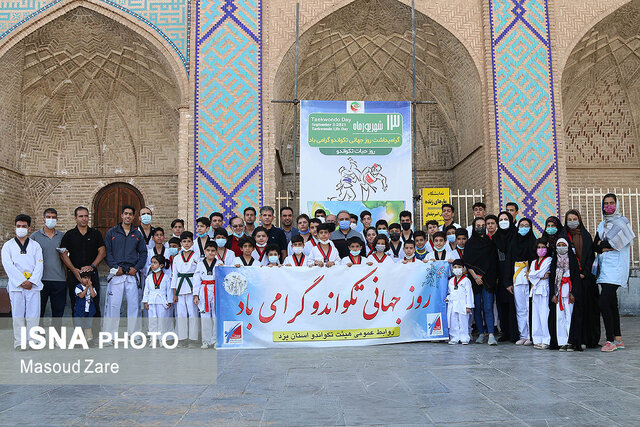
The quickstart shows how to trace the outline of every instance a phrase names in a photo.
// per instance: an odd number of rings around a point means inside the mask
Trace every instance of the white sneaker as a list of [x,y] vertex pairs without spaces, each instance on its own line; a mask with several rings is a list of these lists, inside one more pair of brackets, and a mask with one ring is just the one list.
[[208,344],[203,342],[200,348],[203,349],[208,349],[209,347],[209,345]]
[[469,341],[462,341],[462,345],[468,345],[469,343]]
[[495,338],[494,334],[489,334],[488,339],[488,345],[492,346],[496,346],[497,344],[497,340]]
[[532,345],[532,341],[527,339],[524,343],[523,345],[526,346],[530,346]]
[[450,345],[454,345],[457,344],[457,341],[456,341],[452,339],[453,340],[448,341],[449,346]]
[[527,340],[521,339],[520,339],[514,344],[519,345],[524,345],[526,341]]

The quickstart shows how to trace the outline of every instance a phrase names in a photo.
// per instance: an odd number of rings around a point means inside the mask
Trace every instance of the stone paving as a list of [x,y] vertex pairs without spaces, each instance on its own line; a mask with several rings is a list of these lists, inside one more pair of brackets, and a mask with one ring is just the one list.
[[640,318],[623,318],[622,327],[627,349],[608,354],[595,350],[572,353],[536,350],[502,343],[496,348],[485,345],[452,346],[442,343],[416,343],[353,348],[223,351],[192,349],[188,352],[207,352],[217,360],[217,368],[202,373],[211,383],[207,385],[0,385],[0,425],[231,425],[430,425],[449,424],[554,425],[640,425]]

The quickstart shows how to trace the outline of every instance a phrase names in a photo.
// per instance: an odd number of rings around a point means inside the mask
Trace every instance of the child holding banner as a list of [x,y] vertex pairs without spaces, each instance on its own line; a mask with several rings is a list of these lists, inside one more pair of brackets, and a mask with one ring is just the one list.
[[304,267],[313,265],[313,261],[304,253],[305,247],[305,242],[303,236],[299,235],[296,235],[291,237],[290,247],[292,252],[285,260],[283,264],[285,266],[289,266]]
[[312,249],[310,257],[316,266],[322,266],[331,267],[340,261],[339,254],[329,239],[330,235],[330,228],[328,224],[320,224],[318,227],[318,241],[316,246]]
[[268,233],[265,227],[259,226],[254,229],[253,237],[255,240],[255,249],[251,255],[259,262],[259,265],[266,265],[268,262],[266,248],[268,240]]
[[375,252],[371,256],[367,258],[367,263],[368,265],[388,263],[392,264],[393,260],[386,254],[389,250],[389,242],[387,236],[383,234],[379,234],[376,239]]
[[266,248],[266,255],[267,263],[263,266],[270,267],[281,267],[280,260],[280,251],[278,246],[274,245],[268,245]]
[[252,237],[244,236],[239,239],[239,242],[238,242],[242,252],[240,256],[235,258],[234,263],[235,267],[248,266],[259,266],[260,264],[258,260],[252,255],[255,251],[255,241]]
[[345,265],[349,267],[354,265],[358,265],[362,264],[367,261],[362,255],[362,242],[359,237],[353,237],[349,238],[347,242],[349,250],[349,255],[341,259],[341,265]]
[[474,306],[474,301],[471,282],[464,272],[464,265],[462,260],[458,259],[453,262],[452,268],[454,276],[449,280],[447,297],[444,302],[447,302],[447,316],[450,340],[448,344],[454,345],[460,342],[464,345],[468,344],[470,340],[469,327],[469,321],[471,310]]

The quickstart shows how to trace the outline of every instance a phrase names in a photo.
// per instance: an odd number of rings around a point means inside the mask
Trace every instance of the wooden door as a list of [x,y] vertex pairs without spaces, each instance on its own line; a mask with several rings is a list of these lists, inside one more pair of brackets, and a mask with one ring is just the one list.
[[105,187],[99,191],[94,200],[94,205],[93,226],[99,230],[104,237],[110,228],[121,222],[121,210],[123,205],[131,205],[136,209],[136,213],[134,221],[134,226],[139,225],[139,211],[144,205],[143,197],[139,191],[134,187],[125,183],[114,183]]

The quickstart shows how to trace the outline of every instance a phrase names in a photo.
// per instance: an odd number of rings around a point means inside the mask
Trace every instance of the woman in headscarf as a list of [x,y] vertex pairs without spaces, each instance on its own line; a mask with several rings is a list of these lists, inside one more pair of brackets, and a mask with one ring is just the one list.
[[494,333],[494,320],[493,315],[494,295],[497,279],[497,250],[494,242],[486,233],[485,219],[477,217],[473,220],[471,237],[465,246],[462,259],[468,271],[474,295],[474,316],[479,335],[475,343],[481,344],[487,341],[489,345],[497,345]]
[[582,283],[582,297],[580,302],[583,317],[581,342],[590,348],[597,347],[599,342],[601,333],[600,318],[600,312],[598,304],[599,296],[599,292],[595,277],[592,273],[592,268],[595,258],[593,239],[591,235],[586,229],[583,223],[580,213],[576,210],[572,209],[565,214],[565,228],[558,236],[564,238],[569,242],[569,247],[576,256],[580,267],[580,276]]
[[546,240],[549,250],[549,256],[553,256],[555,253],[556,241],[563,231],[563,227],[559,217],[551,216],[546,219],[544,232],[543,233],[542,238]]
[[598,263],[599,271],[596,281],[601,286],[602,290],[600,297],[600,308],[606,332],[606,343],[601,349],[604,353],[625,348],[621,337],[620,322],[617,299],[617,291],[619,287],[627,288],[628,284],[630,263],[630,248],[635,236],[626,217],[621,215],[616,194],[606,194],[602,202],[602,211],[605,219],[598,226],[594,243],[595,249],[598,254]]
[[527,276],[529,263],[537,258],[536,247],[536,238],[533,232],[531,219],[523,218],[518,223],[518,234],[512,240],[510,250],[510,263],[512,267],[513,281],[513,285],[507,289],[514,295],[519,335],[516,345],[533,345],[530,338],[529,317],[529,296],[530,288]]
[[556,253],[551,264],[549,281],[550,291],[550,307],[554,314],[553,319],[553,329],[550,323],[551,348],[557,348],[561,351],[582,351],[581,342],[582,310],[580,304],[582,293],[582,287],[579,264],[576,256],[570,248],[567,240],[561,237],[556,240]]
[[496,292],[496,296],[500,323],[501,336],[498,341],[502,342],[509,341],[516,342],[519,338],[514,299],[513,293],[507,290],[513,285],[513,268],[509,261],[509,251],[512,241],[517,233],[517,228],[510,213],[503,211],[498,216],[498,229],[492,237],[497,249],[498,261],[498,284]]

